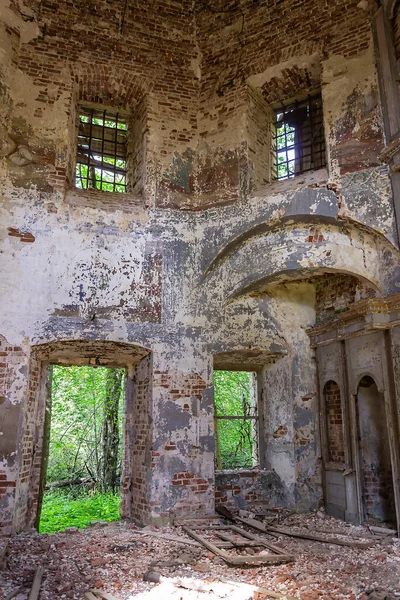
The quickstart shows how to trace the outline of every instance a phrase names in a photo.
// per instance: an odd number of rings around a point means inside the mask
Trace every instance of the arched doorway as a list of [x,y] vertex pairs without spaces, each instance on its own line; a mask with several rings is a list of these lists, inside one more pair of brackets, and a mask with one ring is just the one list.
[[365,375],[360,381],[357,392],[357,418],[361,482],[362,498],[362,506],[365,520],[371,521],[395,522],[396,518],[392,470],[387,425],[387,418],[383,393],[379,391],[373,378]]

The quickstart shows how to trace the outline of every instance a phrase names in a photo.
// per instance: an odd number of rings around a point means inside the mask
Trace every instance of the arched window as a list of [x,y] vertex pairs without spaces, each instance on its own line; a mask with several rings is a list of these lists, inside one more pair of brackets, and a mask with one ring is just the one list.
[[345,455],[344,450],[343,419],[340,389],[338,385],[335,381],[331,380],[325,384],[324,393],[327,440],[328,460],[331,462],[343,463]]

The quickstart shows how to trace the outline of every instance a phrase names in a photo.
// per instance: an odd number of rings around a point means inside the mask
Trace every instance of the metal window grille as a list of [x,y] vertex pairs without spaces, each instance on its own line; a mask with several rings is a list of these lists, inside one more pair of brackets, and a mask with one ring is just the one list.
[[[241,414],[221,414],[217,398],[215,403],[214,422],[216,442],[215,463],[216,470],[230,469],[251,468],[257,465],[259,461],[259,437],[258,433],[259,425],[258,420],[257,395],[255,383],[255,374],[253,374],[253,383],[249,382],[250,402],[243,394],[242,405]],[[224,441],[228,435],[235,438],[235,447],[229,452],[227,452],[227,446]]]
[[93,108],[81,107],[79,114],[78,139],[76,170],[76,187],[83,189],[91,188],[103,191],[118,192],[126,192],[127,186],[127,116],[114,112]]
[[321,168],[326,165],[325,141],[324,137],[322,103],[321,95],[317,95],[300,102],[295,102],[275,110],[275,153],[276,161],[274,166],[276,179],[280,180],[290,178],[305,172]]

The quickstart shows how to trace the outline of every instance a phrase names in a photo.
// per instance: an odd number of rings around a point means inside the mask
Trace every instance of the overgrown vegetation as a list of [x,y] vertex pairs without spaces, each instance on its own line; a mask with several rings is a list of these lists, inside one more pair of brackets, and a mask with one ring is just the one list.
[[51,427],[49,459],[47,474],[47,483],[90,477],[93,488],[104,491],[115,491],[118,484],[118,475],[120,471],[123,402],[122,397],[123,390],[122,381],[124,370],[87,367],[67,367],[53,366],[52,388]]
[[[68,526],[86,527],[93,520],[114,520],[119,518],[119,483],[121,464],[123,394],[123,369],[114,369],[86,367],[68,367],[54,366],[52,372],[51,424],[50,435],[49,458],[47,472],[47,488],[43,500],[40,524],[40,531],[47,533],[61,531]],[[79,480],[83,482],[80,486],[72,484]]]
[[[51,427],[47,480],[48,488],[44,496],[39,530],[46,533],[57,532],[72,526],[83,528],[94,520],[115,520],[119,518],[119,482],[121,471],[122,424],[123,400],[123,370],[87,367],[68,367],[54,366],[52,374]],[[256,413],[255,409],[253,373],[244,372],[215,371],[214,376],[215,404],[217,420],[217,443],[216,468],[228,469],[253,467],[257,452],[255,446]],[[82,481],[80,485],[73,484],[78,480]],[[225,417],[240,417],[232,419]]]
[[72,527],[85,528],[93,521],[101,520],[106,521],[114,521],[119,519],[119,507],[120,501],[119,494],[97,492],[93,494],[86,491],[75,491],[56,490],[46,493],[43,502],[42,513],[39,529],[40,533],[54,533],[63,531],[68,527]]
[[214,371],[214,392],[217,428],[216,451],[216,468],[221,469],[250,468],[255,465],[257,450],[255,446],[257,437],[255,429],[257,425],[256,412],[256,405],[254,394],[253,372]]

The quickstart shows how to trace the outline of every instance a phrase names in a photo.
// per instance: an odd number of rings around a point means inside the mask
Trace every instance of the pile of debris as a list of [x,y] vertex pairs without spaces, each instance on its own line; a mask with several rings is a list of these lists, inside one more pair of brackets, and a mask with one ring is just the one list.
[[396,532],[382,528],[363,526],[355,527],[329,517],[321,510],[306,515],[296,515],[284,510],[257,517],[243,512],[233,515],[226,511],[207,520],[196,519],[176,522],[175,526],[138,528],[127,522],[106,523],[98,522],[83,531],[72,528],[61,534],[24,533],[0,541],[0,598],[22,600],[57,600],[61,599],[92,600],[150,600],[155,599],[210,600],[223,598],[240,599],[337,600],[394,600],[400,597],[400,541],[396,536]]

